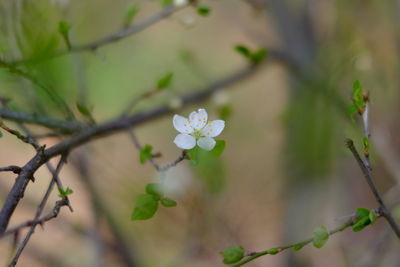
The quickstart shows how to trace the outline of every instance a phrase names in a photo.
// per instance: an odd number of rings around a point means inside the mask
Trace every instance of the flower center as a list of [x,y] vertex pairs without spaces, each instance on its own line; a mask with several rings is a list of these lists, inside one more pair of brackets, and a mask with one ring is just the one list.
[[198,139],[204,136],[203,135],[203,134],[201,130],[194,130],[194,131],[191,135],[196,139]]

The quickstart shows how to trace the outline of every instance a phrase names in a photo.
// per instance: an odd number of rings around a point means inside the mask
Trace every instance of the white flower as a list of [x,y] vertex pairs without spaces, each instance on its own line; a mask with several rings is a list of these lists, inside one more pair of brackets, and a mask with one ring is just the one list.
[[174,6],[179,7],[186,5],[188,2],[188,0],[175,0],[173,1],[174,5]]
[[216,143],[216,141],[212,138],[219,135],[223,130],[225,126],[225,122],[221,120],[208,121],[208,117],[207,112],[203,109],[198,109],[198,112],[195,111],[190,114],[188,119],[179,115],[174,115],[173,120],[173,124],[176,130],[180,132],[175,138],[174,142],[179,148],[184,149],[190,149],[195,148],[196,144],[203,149],[209,151],[213,149]]

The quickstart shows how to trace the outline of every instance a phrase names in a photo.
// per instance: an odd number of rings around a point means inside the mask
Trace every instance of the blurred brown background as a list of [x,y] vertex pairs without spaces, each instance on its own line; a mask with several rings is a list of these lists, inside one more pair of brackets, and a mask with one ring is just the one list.
[[[287,62],[270,62],[246,79],[224,89],[207,101],[176,110],[183,117],[198,108],[206,108],[211,119],[218,119],[221,105],[231,108],[222,137],[228,144],[221,158],[204,167],[193,167],[185,161],[169,171],[166,178],[169,194],[179,205],[172,209],[160,208],[152,220],[131,222],[130,218],[136,197],[143,192],[146,184],[158,180],[158,175],[150,164],[140,165],[138,152],[127,134],[123,132],[95,141],[72,152],[68,164],[60,174],[63,183],[75,191],[70,197],[75,213],[63,207],[60,216],[37,229],[19,262],[19,266],[129,266],[128,262],[137,266],[223,266],[219,251],[229,245],[240,245],[249,251],[257,251],[302,240],[311,236],[314,228],[322,224],[331,229],[341,224],[359,207],[373,208],[378,207],[354,160],[344,146],[345,137],[354,138],[361,149],[362,126],[351,122],[347,113],[353,80],[359,79],[371,95],[372,162],[377,183],[391,207],[398,210],[400,173],[398,162],[400,155],[398,136],[399,92],[399,4],[396,0],[379,1],[311,0],[269,1],[209,0],[201,3],[212,8],[209,17],[199,16],[194,8],[188,7],[137,34],[90,52],[77,53],[25,65],[26,70],[57,91],[73,108],[78,100],[94,107],[93,114],[98,123],[116,117],[131,100],[152,88],[156,80],[167,72],[174,72],[172,88],[140,103],[134,112],[169,103],[180,95],[205,86],[246,66],[247,61],[232,48],[239,43],[255,49],[264,47],[271,51],[282,51],[291,59]],[[5,60],[44,57],[66,46],[57,32],[59,20],[71,22],[71,43],[84,44],[118,31],[123,25],[124,10],[133,2],[96,0],[0,0],[0,55]],[[288,251],[275,256],[264,256],[247,266],[400,266],[399,244],[384,220],[379,221],[358,234],[349,230],[332,236],[324,248],[306,247],[295,253]],[[0,70],[0,96],[12,98],[12,108],[62,118],[53,103],[30,83],[4,70]],[[141,143],[153,145],[155,151],[163,153],[160,162],[167,163],[177,158],[181,152],[173,143],[176,132],[172,125],[172,114],[134,129]],[[30,185],[10,224],[14,225],[32,218],[50,178],[48,171],[42,167],[35,183]],[[0,166],[23,165],[34,155],[33,149],[4,133],[1,143]],[[140,23],[161,10],[159,1],[135,1],[141,7],[132,24]],[[14,181],[14,174],[0,173],[0,204],[4,200]],[[0,266],[7,265],[11,249],[12,237],[0,240]],[[40,140],[50,146],[58,142],[54,137]],[[55,190],[48,204],[49,211],[58,197]],[[34,132],[46,132],[43,128],[32,126]]]

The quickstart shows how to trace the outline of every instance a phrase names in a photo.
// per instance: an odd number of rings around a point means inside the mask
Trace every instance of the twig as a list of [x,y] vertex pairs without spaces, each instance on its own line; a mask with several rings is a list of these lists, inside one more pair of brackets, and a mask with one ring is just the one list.
[[379,211],[385,218],[399,239],[400,239],[400,229],[393,216],[385,204],[382,197],[373,181],[371,170],[365,163],[361,158],[359,154],[354,145],[354,143],[352,140],[348,139],[346,143],[348,148],[352,153],[358,164],[373,194],[374,194],[375,198],[379,205]]
[[46,215],[36,220],[30,220],[19,225],[14,227],[12,227],[5,232],[4,236],[12,234],[14,234],[19,231],[26,227],[30,227],[31,226],[40,224],[41,225],[50,220],[57,217],[60,211],[61,207],[68,205],[67,199],[66,198],[62,198],[61,200],[56,201],[56,203],[53,209]]
[[[14,266],[16,265],[20,256],[22,252],[26,246],[35,230],[37,224],[33,224],[30,229],[25,238],[18,248],[18,249],[14,257],[9,265],[9,267]],[[42,212],[53,189],[54,185],[56,181],[55,177],[53,176],[45,194],[41,202],[36,211],[35,217],[34,217],[33,221],[37,221],[39,219]],[[67,155],[68,154],[63,154],[56,168],[55,173],[58,174],[60,173],[61,169],[66,161]]]
[[[45,59],[52,58],[62,56],[68,54],[77,52],[92,51],[98,48],[111,43],[115,42],[132,35],[140,32],[152,25],[170,16],[177,11],[184,7],[178,7],[172,6],[164,9],[150,17],[141,23],[132,26],[124,29],[105,37],[93,42],[87,44],[76,46],[72,46],[71,49],[67,49],[57,52]],[[26,63],[35,60],[30,59],[24,60],[15,61],[10,64],[15,65]]]
[[31,137],[22,135],[19,131],[12,129],[6,126],[1,122],[0,123],[0,128],[11,134],[15,136],[19,139],[25,143],[32,145],[35,149],[36,150],[37,150],[41,147],[40,146],[36,144],[36,143]]
[[[274,253],[271,253],[271,249],[266,250],[258,252],[252,252],[248,254],[248,256],[237,263],[232,265],[232,267],[239,267],[264,255],[274,255],[283,251],[291,248],[296,249],[301,248],[309,244],[314,241],[312,240],[315,238],[310,238],[293,244],[272,248],[273,251],[274,249]],[[342,225],[330,231],[329,232],[329,236],[342,231],[351,226],[354,224],[354,220],[355,216],[353,215],[349,220]]]
[[6,172],[10,171],[16,174],[19,174],[21,171],[21,167],[13,165],[11,165],[9,166],[0,168],[0,172]]

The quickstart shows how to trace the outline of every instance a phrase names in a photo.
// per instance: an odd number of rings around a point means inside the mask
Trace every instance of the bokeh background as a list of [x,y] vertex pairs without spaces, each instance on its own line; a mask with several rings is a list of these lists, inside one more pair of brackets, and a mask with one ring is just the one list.
[[[353,138],[361,150],[362,128],[358,121],[352,122],[347,112],[353,81],[359,79],[371,96],[372,161],[376,182],[393,210],[398,213],[400,172],[399,113],[400,2],[396,0],[379,1],[311,0],[238,0],[200,1],[211,9],[209,16],[200,16],[193,7],[184,8],[141,32],[90,52],[75,53],[51,59],[46,58],[66,46],[57,29],[60,20],[68,21],[72,25],[70,36],[72,44],[85,44],[123,29],[126,9],[134,3],[140,7],[131,24],[141,23],[162,9],[159,1],[87,0],[0,0],[0,56],[6,63],[21,59],[34,59],[20,66],[60,95],[83,121],[75,106],[77,101],[93,108],[92,114],[98,124],[114,118],[134,99],[153,88],[157,80],[168,72],[175,74],[170,88],[138,103],[132,113],[177,102],[181,95],[202,88],[247,66],[248,61],[234,50],[234,45],[243,44],[252,49],[265,48],[270,51],[280,51],[288,57],[284,60],[267,62],[247,78],[222,89],[208,100],[184,107],[176,106],[176,113],[185,116],[195,109],[206,108],[212,120],[224,116],[226,127],[220,138],[226,140],[227,146],[222,156],[197,167],[184,161],[165,175],[167,194],[179,202],[176,208],[160,208],[155,217],[147,221],[130,221],[136,197],[144,192],[145,184],[159,180],[159,175],[150,164],[140,165],[138,152],[126,131],[100,139],[73,151],[60,175],[64,185],[74,189],[70,199],[75,210],[72,214],[64,207],[59,216],[37,229],[19,262],[19,266],[223,266],[219,251],[229,245],[241,245],[248,251],[257,251],[302,240],[311,236],[314,228],[321,225],[333,228],[345,222],[357,207],[373,208],[378,207],[354,160],[345,148],[345,138]],[[400,266],[399,244],[385,221],[379,220],[375,225],[355,234],[350,229],[332,236],[324,248],[306,247],[295,253],[288,251],[275,256],[265,256],[247,265],[256,266]],[[12,109],[63,119],[63,114],[41,89],[14,73],[0,68],[0,96],[10,98]],[[150,144],[163,155],[158,161],[165,164],[176,159],[181,153],[172,141],[178,132],[172,127],[172,114],[137,127],[134,131],[142,144]],[[15,225],[32,218],[51,177],[43,166],[28,189],[10,224]],[[1,140],[0,166],[23,165],[34,155],[33,149],[5,132]],[[0,173],[0,204],[4,200],[14,181],[15,174]],[[12,252],[12,237],[0,239],[0,266],[6,265]],[[58,143],[60,138],[45,138],[40,141],[48,146]],[[49,132],[42,127],[29,126],[37,134]],[[47,208],[47,212],[58,198],[55,190]],[[6,124],[18,128],[11,121]]]

